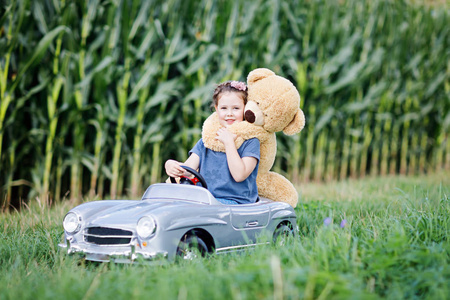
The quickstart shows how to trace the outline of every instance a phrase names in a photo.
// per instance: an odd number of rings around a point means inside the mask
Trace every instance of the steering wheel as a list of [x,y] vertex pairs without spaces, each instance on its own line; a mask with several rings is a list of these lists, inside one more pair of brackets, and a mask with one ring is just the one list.
[[[207,185],[205,180],[202,175],[201,175],[195,170],[187,166],[182,165],[181,167],[183,168],[194,176],[192,179],[186,176],[181,176],[180,179],[180,184],[185,184],[196,185],[196,183],[200,182],[201,186],[207,189]],[[170,177],[171,184],[172,183],[177,183],[174,177]]]

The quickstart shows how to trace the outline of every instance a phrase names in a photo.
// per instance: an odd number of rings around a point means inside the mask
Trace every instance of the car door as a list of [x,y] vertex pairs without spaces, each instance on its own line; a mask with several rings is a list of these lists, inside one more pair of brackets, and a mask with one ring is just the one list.
[[259,204],[250,204],[246,205],[236,205],[230,206],[231,212],[231,223],[236,234],[233,239],[235,245],[239,245],[252,244],[256,243],[260,232],[266,227],[269,221],[270,214],[270,210],[267,205]]

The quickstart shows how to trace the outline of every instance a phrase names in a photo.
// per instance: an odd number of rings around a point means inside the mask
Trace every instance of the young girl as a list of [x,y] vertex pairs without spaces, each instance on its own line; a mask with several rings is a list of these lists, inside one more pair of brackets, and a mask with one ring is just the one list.
[[167,160],[165,164],[166,174],[172,177],[178,177],[186,174],[186,171],[180,166],[185,165],[195,169],[199,169],[200,174],[204,177],[210,191],[217,200],[225,204],[237,204],[252,203],[256,202],[258,195],[256,180],[260,155],[260,145],[259,140],[255,138],[247,140],[243,143],[239,149],[236,149],[235,142],[236,136],[226,129],[232,123],[244,121],[244,108],[247,101],[247,88],[245,83],[236,81],[229,81],[218,85],[215,90],[213,96],[213,103],[219,118],[219,123],[223,126],[217,133],[217,139],[223,143],[225,148],[225,153],[214,151],[205,147],[201,138],[189,153],[189,158],[183,163],[173,160]]

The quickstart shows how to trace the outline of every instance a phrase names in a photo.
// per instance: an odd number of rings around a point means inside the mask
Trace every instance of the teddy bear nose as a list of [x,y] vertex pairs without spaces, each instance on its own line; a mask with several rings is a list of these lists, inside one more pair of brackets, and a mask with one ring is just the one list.
[[255,114],[250,110],[246,110],[244,116],[245,116],[245,120],[249,122],[250,123],[254,123],[256,118],[255,119]]

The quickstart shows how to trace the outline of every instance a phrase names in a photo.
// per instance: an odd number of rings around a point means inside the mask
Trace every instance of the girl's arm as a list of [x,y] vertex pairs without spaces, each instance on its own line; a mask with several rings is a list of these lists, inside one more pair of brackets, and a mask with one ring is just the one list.
[[195,170],[197,170],[199,166],[200,159],[198,155],[194,153],[193,152],[190,156],[184,163],[173,160],[170,159],[166,161],[165,166],[166,172],[168,176],[173,177],[187,176],[191,176],[192,175],[180,166],[183,165],[190,167]]
[[255,157],[245,157],[241,158],[237,150],[234,142],[237,136],[233,134],[225,128],[222,128],[218,130],[216,138],[224,144],[227,159],[228,167],[232,176],[236,182],[242,182],[252,173],[256,166],[258,161]]

